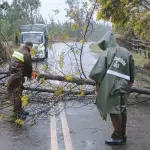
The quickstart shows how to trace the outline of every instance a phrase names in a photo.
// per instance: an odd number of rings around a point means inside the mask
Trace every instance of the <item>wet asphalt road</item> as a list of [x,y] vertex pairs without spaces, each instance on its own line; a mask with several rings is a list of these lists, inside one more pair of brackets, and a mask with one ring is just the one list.
[[[105,139],[109,138],[112,131],[111,123],[109,118],[107,122],[102,121],[99,115],[97,108],[92,104],[82,107],[84,105],[80,103],[74,103],[73,107],[67,109],[58,116],[54,116],[49,119],[41,121],[39,124],[30,128],[18,130],[11,125],[12,124],[7,124],[1,123],[0,128],[0,150],[134,150],[149,150],[150,144],[150,123],[149,125],[150,120],[149,115],[150,117],[150,109],[149,111],[150,104],[146,105],[130,107],[128,110],[129,113],[128,118],[127,132],[128,134],[128,140],[126,145],[121,147],[109,147],[104,144]],[[73,102],[68,103],[70,106]]]
[[[105,140],[110,137],[112,130],[110,119],[106,122],[101,119],[98,111],[95,105],[91,104],[84,106],[83,102],[72,101],[66,104],[71,107],[65,110],[58,116],[51,116],[49,119],[43,120],[36,125],[30,128],[23,128],[20,130],[16,129],[11,123],[1,122],[0,127],[0,150],[134,150],[150,150],[150,108],[150,103],[145,104],[137,106],[133,106],[128,108],[128,123],[127,128],[128,140],[126,145],[121,147],[109,147],[104,144]],[[58,63],[57,63],[60,54],[67,51],[67,47],[63,46],[60,44],[55,44],[53,50],[49,51],[48,63],[54,67],[53,69],[58,68]],[[86,74],[88,74],[96,60],[97,56],[89,51],[88,48],[85,48],[85,52],[83,58],[83,64]],[[76,67],[74,58],[72,55],[71,58],[72,63],[71,65],[69,56],[65,53],[65,66],[62,70],[67,74],[71,74],[75,72],[75,70],[71,70],[70,68]],[[37,65],[41,67],[43,66]]]

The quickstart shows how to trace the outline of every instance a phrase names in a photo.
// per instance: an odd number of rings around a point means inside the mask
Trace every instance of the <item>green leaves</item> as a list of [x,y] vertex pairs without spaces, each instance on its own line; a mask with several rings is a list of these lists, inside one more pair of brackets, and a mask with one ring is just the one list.
[[14,40],[16,32],[18,32],[20,25],[29,23],[33,23],[36,18],[36,20],[37,23],[42,23],[43,21],[43,19],[40,13],[39,14],[39,9],[41,5],[40,0],[16,0],[12,0],[10,6],[9,6],[7,2],[2,2],[4,3],[0,4],[0,27],[5,35],[8,41],[9,40]]
[[75,23],[71,25],[72,30],[75,30],[79,29],[79,24],[77,23]]
[[[149,29],[148,25],[150,21],[150,17],[149,10],[144,8],[143,4],[141,2],[140,4],[138,0],[129,1],[127,0],[119,0],[121,1],[116,0],[112,1],[113,0],[105,0],[107,1],[101,0],[97,0],[97,3],[101,4],[101,6],[98,11],[97,16],[97,20],[103,19],[106,20],[110,21],[116,25],[114,26],[117,26],[117,28],[115,27],[115,29],[118,29],[118,27],[123,29],[124,29],[123,35],[127,30],[128,32],[127,28],[129,29],[133,29],[134,34],[143,39],[147,39],[148,40],[150,38]],[[142,9],[139,9],[140,8]],[[130,32],[129,33],[130,35]]]
[[69,36],[68,35],[64,33],[63,36],[63,40],[67,41],[69,38]]
[[64,93],[64,87],[59,87],[55,92],[54,94],[57,96],[62,96]]
[[26,107],[28,105],[29,95],[25,95],[23,96],[22,96],[21,100],[24,107]]
[[61,55],[59,57],[59,65],[60,69],[64,68],[64,57],[65,56]]

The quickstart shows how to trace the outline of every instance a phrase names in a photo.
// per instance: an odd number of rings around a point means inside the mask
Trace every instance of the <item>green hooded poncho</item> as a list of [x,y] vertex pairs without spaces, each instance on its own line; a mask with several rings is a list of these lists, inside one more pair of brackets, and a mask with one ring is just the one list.
[[98,90],[98,94],[96,99],[96,103],[101,115],[104,120],[106,120],[107,116],[107,114],[118,114],[122,113],[125,109],[127,104],[127,99],[130,93],[130,83],[135,81],[134,80],[134,61],[131,53],[126,49],[122,47],[117,46],[116,41],[114,35],[111,31],[107,31],[104,35],[100,40],[97,45],[103,50],[104,50],[100,55],[100,56],[93,68],[89,76],[90,78],[96,82],[96,84],[99,84],[100,86]]

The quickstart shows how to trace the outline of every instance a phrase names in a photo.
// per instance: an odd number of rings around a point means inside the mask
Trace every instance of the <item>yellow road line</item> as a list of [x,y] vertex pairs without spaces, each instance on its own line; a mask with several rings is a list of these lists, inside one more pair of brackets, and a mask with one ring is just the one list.
[[71,138],[68,125],[66,116],[64,110],[60,115],[62,126],[63,133],[65,146],[66,148],[66,150],[73,150],[73,147]]
[[56,124],[56,120],[55,116],[52,116],[51,119],[51,124],[50,122],[51,127],[51,131],[50,129],[51,135],[51,150],[58,150],[58,142],[57,137]]

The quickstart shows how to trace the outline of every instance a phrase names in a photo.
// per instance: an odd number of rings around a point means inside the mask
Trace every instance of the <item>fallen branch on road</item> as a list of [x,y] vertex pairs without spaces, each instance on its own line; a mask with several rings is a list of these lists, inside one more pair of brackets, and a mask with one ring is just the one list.
[[[49,74],[40,74],[37,79],[39,80],[40,78],[44,78],[46,80],[51,80],[62,81],[72,83],[76,83],[78,85],[88,85],[95,86],[95,82],[93,80],[89,79],[82,79],[74,77],[73,76],[71,80],[66,80],[68,79],[64,76],[55,75]],[[150,87],[146,87],[142,88],[132,87],[131,89],[131,93],[136,93],[141,94],[150,95]],[[34,87],[36,88],[34,88],[24,87],[24,90],[36,91],[41,92],[53,93],[56,91],[54,90],[39,88]],[[94,93],[94,91],[82,91],[86,94],[84,95],[93,95]],[[76,94],[74,95],[81,94],[81,92],[77,91],[75,92],[71,92],[70,94]],[[8,72],[0,72],[1,76],[3,74],[8,74]],[[63,92],[67,92],[69,91],[65,91]]]
[[[48,75],[44,74],[40,74],[38,78],[45,78],[47,80],[55,80],[68,82],[75,83],[78,85],[83,85],[81,84],[86,85],[90,85],[95,86],[95,82],[93,80],[87,79],[74,78],[73,77],[71,81],[67,81],[65,77],[61,76]],[[149,89],[150,87],[143,88],[139,88],[133,87],[131,89],[131,93],[137,93],[141,94],[150,95],[150,89]]]
[[[54,93],[55,93],[55,90],[46,89],[42,88],[35,88],[23,87],[23,90],[34,91],[41,92]],[[67,90],[69,91],[65,90],[64,89],[64,93],[67,93],[75,95],[79,95],[82,93],[79,91],[71,91]],[[83,91],[84,95],[93,95],[94,93],[94,91]]]
[[141,94],[150,95],[150,91],[149,87],[147,88],[140,88],[132,87],[131,89],[131,93],[136,93]]
[[[131,93],[136,93],[141,94],[150,95],[150,89],[144,88],[140,88],[132,87],[131,89]],[[24,90],[34,91],[43,92],[51,93],[55,93],[55,90],[46,89],[42,88],[35,88],[23,87]],[[69,92],[71,94],[77,95],[82,93],[78,91],[69,91],[71,92],[67,91],[64,91],[64,93],[68,93]],[[93,95],[96,93],[93,91],[83,91],[84,93],[84,95]]]
[[66,77],[61,76],[57,76],[49,74],[48,75],[46,74],[41,74],[37,77],[39,78],[43,78],[47,80],[52,80],[63,81],[72,83],[76,83],[78,85],[87,85],[85,84],[94,86],[95,84],[95,82],[89,79],[83,79],[72,77],[72,79],[71,80],[67,80]]

